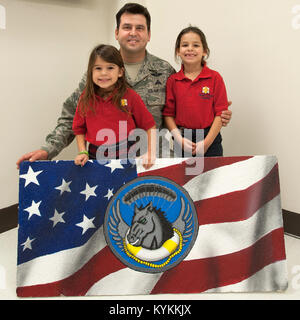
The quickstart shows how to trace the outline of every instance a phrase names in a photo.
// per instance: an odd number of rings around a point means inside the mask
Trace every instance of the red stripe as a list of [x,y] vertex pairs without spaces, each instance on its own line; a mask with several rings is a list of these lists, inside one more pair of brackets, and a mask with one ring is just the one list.
[[187,161],[184,161],[180,164],[173,165],[166,167],[160,169],[147,171],[142,173],[139,173],[138,176],[161,176],[167,178],[180,185],[183,185],[198,175],[205,172],[224,166],[229,165],[252,158],[252,157],[214,157],[208,159],[210,160],[206,162],[207,158],[199,158],[199,161],[204,161],[204,166],[202,170],[196,174],[186,174],[188,169],[194,168],[195,164],[191,165],[187,165]]
[[44,297],[64,295],[65,296],[81,296],[86,294],[86,293],[92,285],[109,274],[127,267],[116,258],[108,247],[106,247],[98,253],[85,265],[71,276],[62,280],[50,283],[40,285],[21,287],[17,288],[17,295],[20,297]]
[[[271,232],[246,249],[231,254],[208,258],[181,262],[178,266],[164,273],[150,294],[167,293],[197,293],[205,291],[209,289],[232,284],[239,282],[249,277],[267,265],[286,258],[285,253],[283,228],[279,228]],[[104,277],[126,267],[111,253],[110,248],[106,247],[97,254],[81,269],[71,276],[63,280],[47,284],[17,288],[17,295],[20,297],[41,297],[65,295],[66,296],[81,296],[86,294],[90,287]]]
[[246,189],[229,193],[215,197],[198,201],[194,203],[198,214],[198,220],[200,225],[213,223],[230,222],[245,220],[250,217],[260,208],[275,197],[280,194],[280,189],[278,169],[278,164],[276,164],[267,176],[257,182]]
[[184,261],[174,268],[165,272],[152,290],[151,294],[182,293],[196,293],[203,292],[209,289],[220,287],[237,283],[248,278],[269,264],[285,259],[285,253],[283,231],[282,227],[271,232],[259,240],[253,245],[243,250],[226,255],[203,259],[187,261]]

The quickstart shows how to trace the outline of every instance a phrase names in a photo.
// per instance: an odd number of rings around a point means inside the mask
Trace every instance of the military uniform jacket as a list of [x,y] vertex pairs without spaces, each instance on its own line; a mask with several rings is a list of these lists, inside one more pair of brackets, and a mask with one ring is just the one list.
[[[129,75],[125,71],[126,78],[130,86],[140,95],[151,114],[153,115],[157,128],[162,127],[162,110],[165,103],[166,83],[169,76],[175,72],[174,68],[167,62],[157,57],[146,52],[146,57],[139,71],[135,80],[130,79]],[[86,81],[86,73],[80,82],[78,87],[66,101],[64,102],[61,115],[58,119],[56,128],[46,137],[46,144],[40,148],[48,152],[48,159],[54,158],[60,151],[71,143],[75,137],[72,128],[73,120],[79,98],[85,87]]]

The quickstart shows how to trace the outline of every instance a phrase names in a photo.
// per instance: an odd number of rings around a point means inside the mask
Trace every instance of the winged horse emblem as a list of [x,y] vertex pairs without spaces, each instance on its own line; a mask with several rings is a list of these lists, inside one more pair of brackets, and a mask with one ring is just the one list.
[[[176,214],[177,218],[174,222],[170,222],[167,218],[165,213],[159,206],[154,204],[154,197],[170,202],[174,202],[177,198],[177,193],[165,186],[151,182],[146,182],[135,187],[128,192],[114,203],[111,209],[112,213],[109,217],[108,222],[108,228],[110,236],[121,251],[125,252],[127,256],[150,267],[157,268],[156,261],[163,261],[164,265],[168,264],[172,257],[181,252],[195,231],[195,227],[191,205],[182,195],[179,196],[180,202],[180,212]],[[133,213],[130,225],[124,220],[120,203],[121,201],[125,204],[129,205],[133,205]],[[138,199],[147,199],[145,204],[138,204]]]

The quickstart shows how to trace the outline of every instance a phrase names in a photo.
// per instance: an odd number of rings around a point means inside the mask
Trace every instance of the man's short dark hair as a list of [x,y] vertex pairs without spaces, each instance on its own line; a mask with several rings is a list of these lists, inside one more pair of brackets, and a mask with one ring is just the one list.
[[150,31],[151,21],[151,17],[147,8],[137,3],[127,3],[118,11],[116,15],[116,19],[117,29],[119,29],[121,16],[125,13],[136,14],[140,14],[144,16],[145,16],[146,20],[147,26],[148,31]]

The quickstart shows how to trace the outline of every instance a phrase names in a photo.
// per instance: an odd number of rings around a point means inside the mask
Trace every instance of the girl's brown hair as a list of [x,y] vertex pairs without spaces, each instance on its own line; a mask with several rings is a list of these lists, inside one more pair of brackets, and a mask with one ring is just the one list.
[[205,61],[209,56],[210,52],[210,50],[208,47],[207,41],[204,33],[197,27],[193,26],[189,26],[181,31],[178,36],[176,40],[175,47],[175,60],[177,60],[177,53],[180,47],[181,39],[184,34],[189,33],[191,32],[199,35],[204,51],[206,54],[206,58],[203,57],[201,63],[202,67],[203,65],[204,67]]
[[124,112],[128,113],[126,106],[123,106],[121,101],[126,91],[129,86],[126,81],[125,76],[125,72],[124,63],[120,53],[114,46],[101,44],[95,47],[92,51],[89,58],[87,74],[86,85],[83,93],[80,99],[79,104],[79,111],[84,117],[90,109],[95,113],[95,101],[96,99],[95,94],[102,96],[105,94],[101,88],[94,84],[93,79],[93,68],[95,64],[97,57],[99,57],[108,63],[116,64],[119,68],[123,70],[123,75],[119,78],[115,84],[114,93],[112,100],[113,104],[114,104]]

